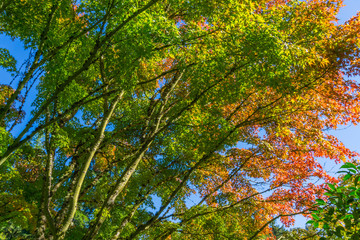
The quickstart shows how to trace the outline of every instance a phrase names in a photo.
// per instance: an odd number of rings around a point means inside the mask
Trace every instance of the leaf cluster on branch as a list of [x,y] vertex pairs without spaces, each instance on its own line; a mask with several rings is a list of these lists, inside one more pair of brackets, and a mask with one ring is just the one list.
[[324,236],[319,239],[357,239],[360,237],[359,233],[360,227],[360,188],[359,184],[360,172],[360,167],[351,162],[347,162],[341,167],[342,171],[338,173],[345,173],[341,178],[341,182],[338,184],[333,184],[329,183],[324,194],[327,198],[326,200],[320,199],[316,199],[316,210],[313,210],[312,216],[313,220],[308,221],[308,223],[319,229]]

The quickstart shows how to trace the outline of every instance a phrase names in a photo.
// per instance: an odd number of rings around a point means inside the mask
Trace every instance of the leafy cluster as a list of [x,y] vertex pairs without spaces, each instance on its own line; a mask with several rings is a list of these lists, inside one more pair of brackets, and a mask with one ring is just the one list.
[[[340,184],[328,184],[327,192],[323,194],[328,197],[326,201],[321,199],[316,200],[317,209],[312,214],[313,220],[307,221],[316,228],[320,228],[327,237],[331,237],[335,236],[341,239],[359,239],[360,217],[360,186],[359,182],[360,174],[360,167],[352,163],[349,162],[344,164],[341,168],[347,171],[338,171],[345,174],[341,179]],[[320,239],[329,239],[324,237],[323,237]]]

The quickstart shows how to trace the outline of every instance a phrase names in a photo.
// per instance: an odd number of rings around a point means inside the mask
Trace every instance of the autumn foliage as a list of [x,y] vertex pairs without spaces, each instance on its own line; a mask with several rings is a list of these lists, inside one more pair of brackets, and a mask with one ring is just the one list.
[[[279,219],[287,226],[293,224],[295,214],[308,214],[316,199],[322,196],[326,184],[338,181],[322,168],[319,158],[338,163],[355,159],[359,154],[351,151],[327,131],[348,124],[357,124],[360,119],[360,86],[353,78],[359,75],[360,20],[358,15],[339,25],[336,16],[342,5],[342,0],[311,0],[305,1],[283,0],[238,0],[184,1],[180,0],[120,1],[8,1],[0,6],[0,30],[2,34],[21,40],[30,53],[25,67],[16,69],[13,58],[6,51],[0,52],[0,65],[14,74],[13,82],[0,84],[0,175],[0,226],[17,223],[24,232],[40,239],[252,239],[262,236],[275,239],[269,224]],[[33,102],[31,109],[23,109],[26,101]],[[19,199],[10,206],[5,203],[15,197]],[[25,111],[27,118],[21,123]],[[18,210],[21,201],[22,211]]]

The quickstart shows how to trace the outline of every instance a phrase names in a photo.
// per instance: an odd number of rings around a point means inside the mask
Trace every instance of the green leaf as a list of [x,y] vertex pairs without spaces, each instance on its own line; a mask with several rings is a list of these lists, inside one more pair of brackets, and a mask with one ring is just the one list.
[[326,205],[326,202],[324,200],[320,199],[316,199],[317,204],[321,206],[322,205]]
[[310,220],[305,223],[307,224],[312,224],[316,221],[312,220]]
[[353,169],[348,169],[349,171],[355,174],[357,173],[357,171]]
[[354,182],[354,183],[356,187],[359,180],[360,176],[360,175],[358,175],[357,177],[356,175]]
[[318,216],[315,214],[311,214],[312,217],[316,220],[320,220],[319,216]]
[[351,219],[354,218],[352,214],[348,214],[346,215],[342,218],[343,220],[347,219]]
[[343,177],[344,182],[345,181],[347,180],[350,179],[353,175],[349,173],[347,174]]
[[360,198],[360,189],[358,189],[355,191],[355,195],[359,198]]
[[348,169],[351,168],[357,170],[357,168],[355,164],[348,162],[346,163],[340,167],[340,169],[344,168]]
[[336,189],[334,185],[335,184],[328,183],[327,184],[331,190],[335,191]]

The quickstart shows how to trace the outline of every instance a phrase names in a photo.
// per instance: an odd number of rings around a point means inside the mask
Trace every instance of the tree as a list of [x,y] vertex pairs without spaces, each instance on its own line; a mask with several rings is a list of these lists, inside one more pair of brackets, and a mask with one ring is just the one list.
[[[14,83],[3,83],[0,90],[1,155],[0,159],[1,185],[1,224],[15,224],[40,239],[251,239],[271,233],[270,223],[280,218],[287,226],[293,222],[292,216],[308,212],[317,196],[321,197],[322,187],[311,182],[318,178],[330,183],[335,180],[322,169],[316,158],[323,157],[339,162],[357,156],[324,130],[359,121],[359,84],[345,77],[359,75],[359,22],[356,16],[343,25],[335,25],[336,15],[343,2],[323,0],[295,1],[280,0],[244,1],[233,0],[189,1],[178,0],[120,1],[59,1],[27,0],[9,1],[0,5],[0,32],[22,41],[31,54],[22,68],[18,69],[8,50],[1,51],[1,66],[14,74]],[[33,101],[33,108],[23,120],[25,101]]]

